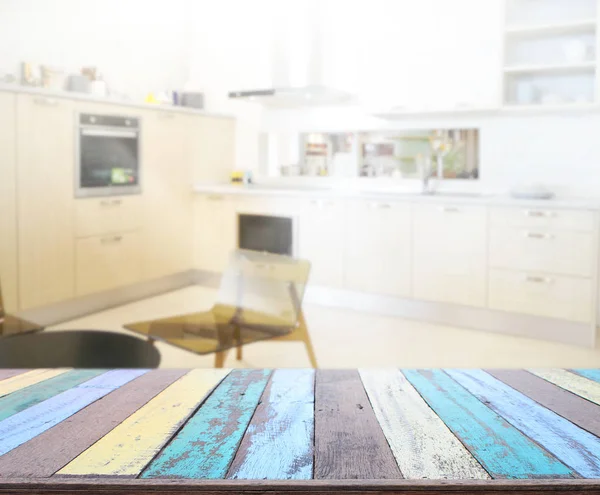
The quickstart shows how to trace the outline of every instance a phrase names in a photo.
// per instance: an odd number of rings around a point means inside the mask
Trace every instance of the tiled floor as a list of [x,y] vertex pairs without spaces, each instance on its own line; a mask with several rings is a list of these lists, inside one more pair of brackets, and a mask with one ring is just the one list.
[[[555,343],[449,327],[403,319],[313,305],[305,305],[305,312],[319,365],[323,368],[393,367],[600,367],[600,347],[589,349]],[[94,314],[58,325],[54,328],[100,329],[122,331],[123,324],[140,320],[164,317],[207,309],[212,305],[216,291],[198,285]],[[309,363],[302,343],[278,343],[260,342],[244,347],[244,360],[236,361],[232,351],[226,362],[226,367],[308,367]],[[213,356],[197,356],[165,344],[157,343],[162,355],[161,367],[212,367]]]

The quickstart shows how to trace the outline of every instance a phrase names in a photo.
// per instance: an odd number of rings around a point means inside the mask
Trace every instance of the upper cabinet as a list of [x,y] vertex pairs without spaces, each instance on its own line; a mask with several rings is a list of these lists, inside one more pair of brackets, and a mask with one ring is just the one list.
[[19,94],[17,98],[17,154],[18,158],[17,179],[19,244],[19,285],[21,310],[41,306],[69,299],[75,295],[74,217],[73,212],[74,189],[75,147],[74,105],[72,101],[42,96]]
[[16,147],[15,143],[16,135],[15,125],[16,119],[16,96],[9,93],[0,93],[0,292],[3,297],[5,309],[9,311],[18,310],[17,233],[16,180]]

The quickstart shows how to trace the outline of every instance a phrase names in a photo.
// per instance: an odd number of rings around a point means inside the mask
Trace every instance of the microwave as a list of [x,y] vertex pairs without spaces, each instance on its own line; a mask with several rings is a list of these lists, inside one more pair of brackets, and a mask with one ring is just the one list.
[[75,182],[75,197],[109,196],[141,193],[140,154],[140,119],[135,117],[104,115],[81,113],[78,117]]

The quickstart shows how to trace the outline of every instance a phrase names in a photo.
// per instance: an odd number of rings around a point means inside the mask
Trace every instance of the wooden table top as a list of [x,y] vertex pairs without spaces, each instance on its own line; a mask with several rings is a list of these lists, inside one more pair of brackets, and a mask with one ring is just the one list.
[[401,369],[329,370],[288,369],[266,370],[0,370],[0,493],[166,493],[177,492],[210,494],[269,493],[299,493],[358,494],[384,491],[391,493],[528,493],[600,493],[600,370],[513,370]]

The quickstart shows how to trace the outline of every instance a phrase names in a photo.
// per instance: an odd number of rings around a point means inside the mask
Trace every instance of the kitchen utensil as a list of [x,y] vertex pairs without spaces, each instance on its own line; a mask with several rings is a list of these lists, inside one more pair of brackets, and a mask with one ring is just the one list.
[[195,108],[200,109],[204,109],[204,94],[199,92],[182,92],[180,99],[180,104],[185,107]]
[[78,74],[72,74],[68,76],[67,83],[67,90],[72,92],[87,93],[89,92],[90,80],[85,76]]

